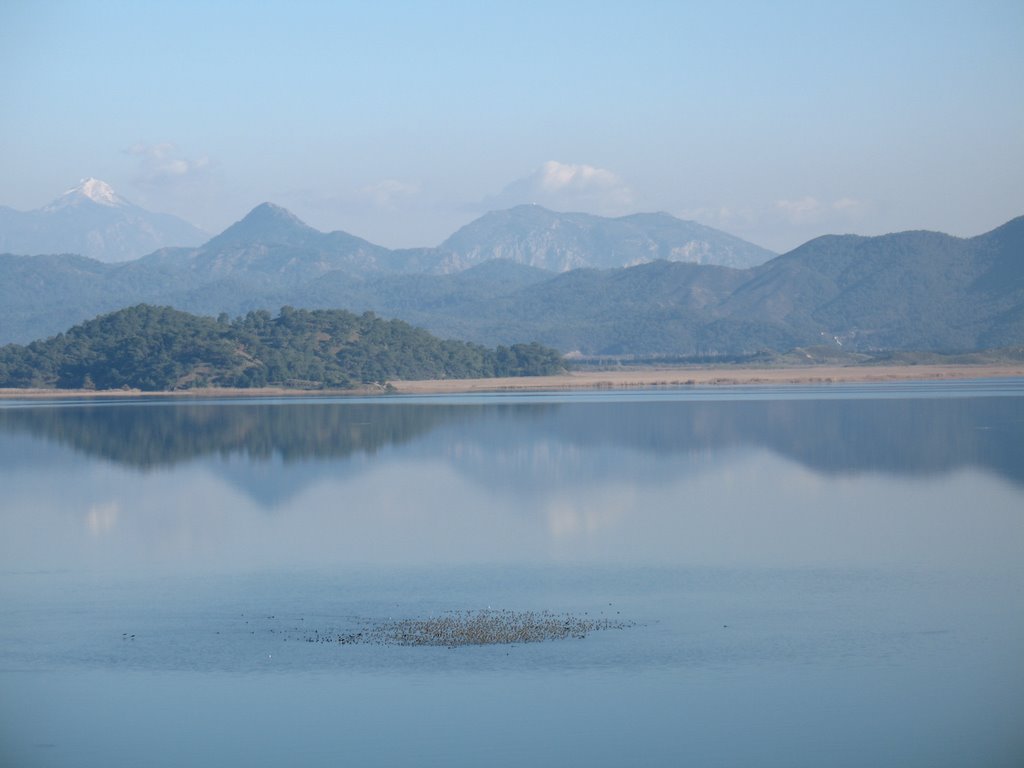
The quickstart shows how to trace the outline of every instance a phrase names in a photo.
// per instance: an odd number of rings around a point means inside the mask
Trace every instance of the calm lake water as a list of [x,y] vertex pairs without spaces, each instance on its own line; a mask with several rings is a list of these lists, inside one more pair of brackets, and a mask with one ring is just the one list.
[[[108,402],[3,402],[0,408],[0,766],[548,766],[1007,766],[1024,765],[1024,380],[974,382],[423,398]],[[307,642],[391,620],[428,618],[489,609],[569,614],[616,624],[578,639],[456,648]]]

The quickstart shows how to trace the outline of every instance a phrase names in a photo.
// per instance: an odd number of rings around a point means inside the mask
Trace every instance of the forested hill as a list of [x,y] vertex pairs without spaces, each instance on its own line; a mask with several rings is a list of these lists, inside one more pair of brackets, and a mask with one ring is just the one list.
[[142,304],[89,320],[49,339],[24,346],[12,344],[0,348],[0,387],[86,388],[107,389],[130,388],[148,391],[177,390],[198,387],[249,387],[346,388],[395,380],[541,375],[560,372],[564,365],[558,352],[533,343],[491,349],[475,344],[441,339],[401,321],[381,319],[368,312],[359,316],[342,310],[298,310],[284,306],[277,317],[262,309],[233,320],[193,315],[173,309]]

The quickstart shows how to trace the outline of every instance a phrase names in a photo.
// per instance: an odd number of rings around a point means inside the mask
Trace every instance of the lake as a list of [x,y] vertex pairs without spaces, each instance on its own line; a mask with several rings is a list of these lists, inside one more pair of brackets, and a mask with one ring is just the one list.
[[[1024,379],[979,381],[433,397],[0,402],[0,764],[12,766],[547,766],[1021,766],[1024,751]],[[533,642],[409,644],[393,628],[481,616],[581,622],[585,632]]]

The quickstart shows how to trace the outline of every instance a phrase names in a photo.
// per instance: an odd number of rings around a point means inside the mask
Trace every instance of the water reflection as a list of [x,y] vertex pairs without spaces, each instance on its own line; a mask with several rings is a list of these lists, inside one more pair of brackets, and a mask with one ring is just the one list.
[[95,456],[140,469],[168,466],[210,455],[243,455],[257,462],[277,457],[287,461],[315,458],[345,458],[355,453],[372,453],[385,446],[405,443],[441,424],[468,419],[473,413],[468,409],[443,408],[388,407],[384,405],[303,403],[269,404],[260,403],[238,404],[128,403],[83,404],[78,406],[0,408],[0,433],[28,434]]
[[[361,402],[0,405],[0,764],[25,765],[280,765],[301,755],[306,763],[469,765],[574,764],[884,766],[1018,765],[1024,670],[1021,666],[1024,527],[1022,389],[1003,397],[948,396],[880,397],[876,388],[823,399],[819,390],[733,399],[685,394]],[[305,631],[349,626],[366,618],[423,617],[489,607],[622,616],[636,626],[575,641],[455,649],[295,643]]]
[[[342,460],[410,444],[418,455],[442,455],[478,465],[474,472],[487,472],[486,464],[494,463],[492,482],[516,481],[514,473],[544,466],[572,467],[572,451],[587,451],[588,461],[578,469],[603,478],[618,464],[595,462],[602,446],[649,455],[699,455],[731,449],[764,448],[822,473],[881,472],[905,475],[934,475],[965,467],[980,467],[1024,485],[1024,409],[1021,397],[991,397],[733,401],[695,400],[682,393],[677,400],[626,399],[612,407],[606,402],[522,402],[509,404],[483,398],[473,406],[386,401],[379,404],[323,402],[204,404],[167,403],[0,408],[0,457],[9,467],[24,462],[21,446],[13,452],[6,437],[23,434],[136,469],[167,467],[213,455],[226,459],[241,457],[254,464],[271,461]],[[557,463],[545,451],[559,451]]]
[[1020,396],[725,400],[695,399],[683,392],[677,396],[505,400],[482,396],[457,405],[441,401],[120,404],[0,408],[0,515],[8,532],[0,557],[6,564],[164,564],[226,568],[354,564],[506,563],[571,562],[851,565],[905,562],[1012,563],[1024,541],[1024,423]]

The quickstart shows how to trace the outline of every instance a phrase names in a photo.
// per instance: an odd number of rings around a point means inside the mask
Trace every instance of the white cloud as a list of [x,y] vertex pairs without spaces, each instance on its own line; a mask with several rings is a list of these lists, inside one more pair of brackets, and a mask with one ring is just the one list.
[[864,201],[848,197],[844,197],[832,203],[832,210],[853,214],[859,214],[865,211],[867,207]]
[[680,219],[695,221],[704,225],[722,229],[728,232],[730,227],[747,226],[755,220],[756,216],[749,208],[726,205],[699,205],[677,211],[675,215]]
[[618,190],[621,186],[621,182],[615,174],[607,170],[584,164],[565,164],[554,161],[547,161],[533,174],[543,191],[554,193],[569,190],[577,192],[597,189],[602,190]]
[[861,216],[870,207],[864,201],[849,197],[843,197],[830,202],[824,202],[812,196],[805,196],[799,199],[791,200],[782,199],[775,202],[775,209],[794,223],[823,221],[822,222],[837,223],[845,219],[852,219]]
[[358,191],[357,198],[361,199],[381,208],[393,208],[403,199],[415,195],[419,192],[419,186],[414,183],[391,179],[387,179],[365,186]]
[[196,177],[206,171],[210,166],[210,159],[205,156],[194,159],[183,157],[176,145],[170,142],[154,144],[136,144],[124,151],[128,154],[139,159],[139,169],[135,179],[137,183],[153,185],[173,183]]
[[846,196],[832,199],[806,195],[799,197],[771,200],[720,203],[706,199],[674,213],[678,216],[725,231],[781,253],[820,235],[862,232],[880,205],[875,201]]
[[585,164],[569,164],[551,160],[546,162],[529,175],[514,181],[505,187],[500,193],[485,200],[484,207],[489,209],[504,208],[526,203],[534,203],[560,210],[576,210],[602,214],[619,214],[628,212],[633,203],[633,194],[623,180],[612,171]]
[[775,202],[775,208],[792,221],[797,222],[803,221],[817,216],[822,210],[822,203],[817,199],[811,196],[806,196],[800,199],[792,200],[781,199]]

